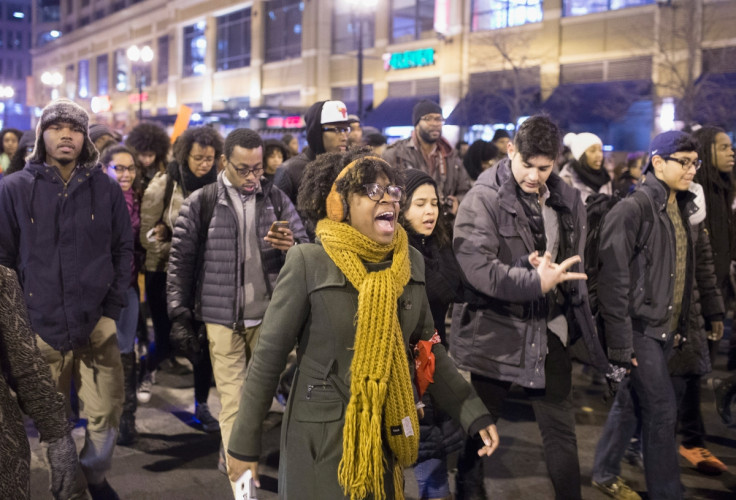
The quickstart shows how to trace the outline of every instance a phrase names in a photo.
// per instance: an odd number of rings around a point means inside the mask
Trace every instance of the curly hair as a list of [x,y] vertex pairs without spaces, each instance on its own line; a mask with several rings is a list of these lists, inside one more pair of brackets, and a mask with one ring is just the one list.
[[112,160],[114,155],[122,153],[128,154],[132,157],[135,167],[136,175],[132,185],[133,191],[138,199],[139,201],[142,196],[142,185],[141,181],[143,174],[143,169],[133,149],[123,145],[118,144],[105,147],[100,158],[100,162],[106,170]]
[[556,159],[561,148],[562,141],[560,131],[557,125],[547,115],[534,115],[525,120],[518,129],[514,139],[514,144],[515,148],[520,154],[522,159],[526,161],[536,156],[544,156],[552,159]]
[[300,186],[297,200],[299,211],[303,218],[316,225],[319,220],[326,217],[326,199],[336,179],[343,168],[355,160],[364,159],[360,161],[336,183],[336,189],[343,199],[348,199],[349,195],[353,193],[365,194],[364,185],[373,182],[382,174],[386,176],[392,184],[403,185],[404,181],[403,171],[375,157],[371,149],[366,147],[352,149],[343,153],[323,153],[307,165]]
[[222,136],[213,128],[209,126],[200,126],[187,129],[175,142],[173,150],[175,160],[181,165],[185,166],[188,165],[188,157],[192,148],[195,143],[203,148],[210,147],[214,148],[216,162],[219,160],[224,148],[224,142]]
[[167,161],[167,157],[171,142],[170,138],[164,129],[155,123],[147,122],[143,122],[132,129],[125,141],[125,145],[131,148],[138,153],[149,152],[155,152],[155,163],[161,165],[165,165]]
[[14,134],[19,142],[23,134],[21,131],[13,128],[7,128],[0,131],[0,153],[4,153],[3,142],[6,134],[10,133]]

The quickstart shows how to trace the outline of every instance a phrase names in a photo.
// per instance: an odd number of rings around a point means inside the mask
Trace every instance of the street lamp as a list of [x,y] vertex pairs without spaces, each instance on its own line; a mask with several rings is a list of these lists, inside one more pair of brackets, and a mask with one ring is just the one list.
[[353,11],[357,18],[358,30],[358,45],[357,50],[358,66],[357,79],[358,107],[357,114],[359,119],[363,120],[363,43],[363,25],[365,14],[374,10],[377,4],[377,0],[348,0],[353,7]]
[[63,80],[62,75],[58,72],[52,72],[46,71],[41,75],[41,80],[43,84],[52,88],[51,95],[51,100],[54,100],[58,98],[58,87],[62,84]]
[[145,75],[144,70],[146,65],[150,63],[154,57],[154,53],[150,46],[146,45],[141,48],[133,44],[127,51],[127,57],[132,63],[134,71],[136,74],[138,86],[138,98],[139,104],[138,117],[139,123],[142,122],[143,114],[142,116],[143,88],[145,81]]
[[9,101],[13,98],[14,94],[14,89],[9,86],[0,86],[0,99],[4,100],[3,107],[3,124],[2,128],[7,128],[8,105]]

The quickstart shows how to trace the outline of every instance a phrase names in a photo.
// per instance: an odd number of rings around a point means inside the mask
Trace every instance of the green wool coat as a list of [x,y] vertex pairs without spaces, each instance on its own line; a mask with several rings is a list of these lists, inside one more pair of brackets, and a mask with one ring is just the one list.
[[[228,447],[229,454],[241,460],[256,461],[261,453],[261,430],[289,352],[297,345],[297,369],[282,424],[279,476],[279,497],[283,499],[341,499],[344,495],[337,479],[337,470],[342,454],[342,439],[345,411],[349,399],[350,371],[355,333],[358,293],[318,243],[294,246],[288,253],[263,322],[259,340],[245,381],[239,410]],[[459,422],[467,432],[474,433],[493,422],[490,415],[471,387],[458,372],[442,345],[435,344],[433,350],[436,357],[435,381],[428,390],[439,406]],[[428,340],[435,333],[424,286],[424,262],[421,253],[410,247],[411,277],[397,303],[405,343],[408,349],[410,337]],[[390,453],[384,451],[388,464],[385,482],[387,498],[393,498]],[[380,268],[379,264],[368,266],[369,270]]]

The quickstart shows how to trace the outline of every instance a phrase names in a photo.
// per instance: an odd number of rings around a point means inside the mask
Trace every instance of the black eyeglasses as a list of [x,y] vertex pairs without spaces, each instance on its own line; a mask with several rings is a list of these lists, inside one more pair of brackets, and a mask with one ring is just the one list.
[[671,156],[665,156],[661,157],[667,161],[673,161],[680,164],[683,170],[686,171],[690,170],[691,167],[694,167],[696,171],[699,170],[702,164],[702,161],[698,159],[698,160],[693,161],[688,158],[678,158]]
[[252,172],[256,177],[260,177],[260,176],[264,170],[262,166],[250,168],[240,168],[228,160],[228,162],[239,176],[243,178],[247,178]]
[[347,126],[342,126],[344,127],[324,127],[322,128],[323,132],[332,132],[338,134],[347,134],[349,133],[351,129]]
[[385,187],[377,183],[371,183],[363,186],[365,188],[367,196],[373,201],[378,202],[382,200],[385,193],[388,193],[389,197],[392,202],[401,202],[403,195],[403,188],[396,185],[390,185]]
[[136,169],[135,165],[128,166],[122,165],[110,165],[110,167],[114,169],[116,172],[121,173],[126,172],[133,173],[137,170]]

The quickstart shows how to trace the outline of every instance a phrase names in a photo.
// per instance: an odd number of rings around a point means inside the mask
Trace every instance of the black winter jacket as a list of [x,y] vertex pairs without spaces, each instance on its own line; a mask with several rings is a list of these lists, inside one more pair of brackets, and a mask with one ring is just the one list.
[[[673,333],[687,334],[687,321],[695,269],[695,256],[693,239],[691,235],[689,214],[698,208],[693,203],[694,195],[687,191],[679,192],[676,197],[688,238],[687,274],[683,296],[681,314],[676,332],[669,332],[672,306],[675,275],[675,236],[672,224],[666,210],[670,189],[653,175],[649,175],[640,184],[638,189],[629,197],[616,204],[606,216],[601,229],[599,257],[600,265],[599,282],[606,285],[599,287],[599,305],[604,327],[609,359],[621,363],[629,363],[633,352],[632,332],[634,331],[663,342]],[[646,219],[638,202],[631,197],[645,195],[652,211],[651,229],[641,251],[636,252],[634,248],[642,226]]]

